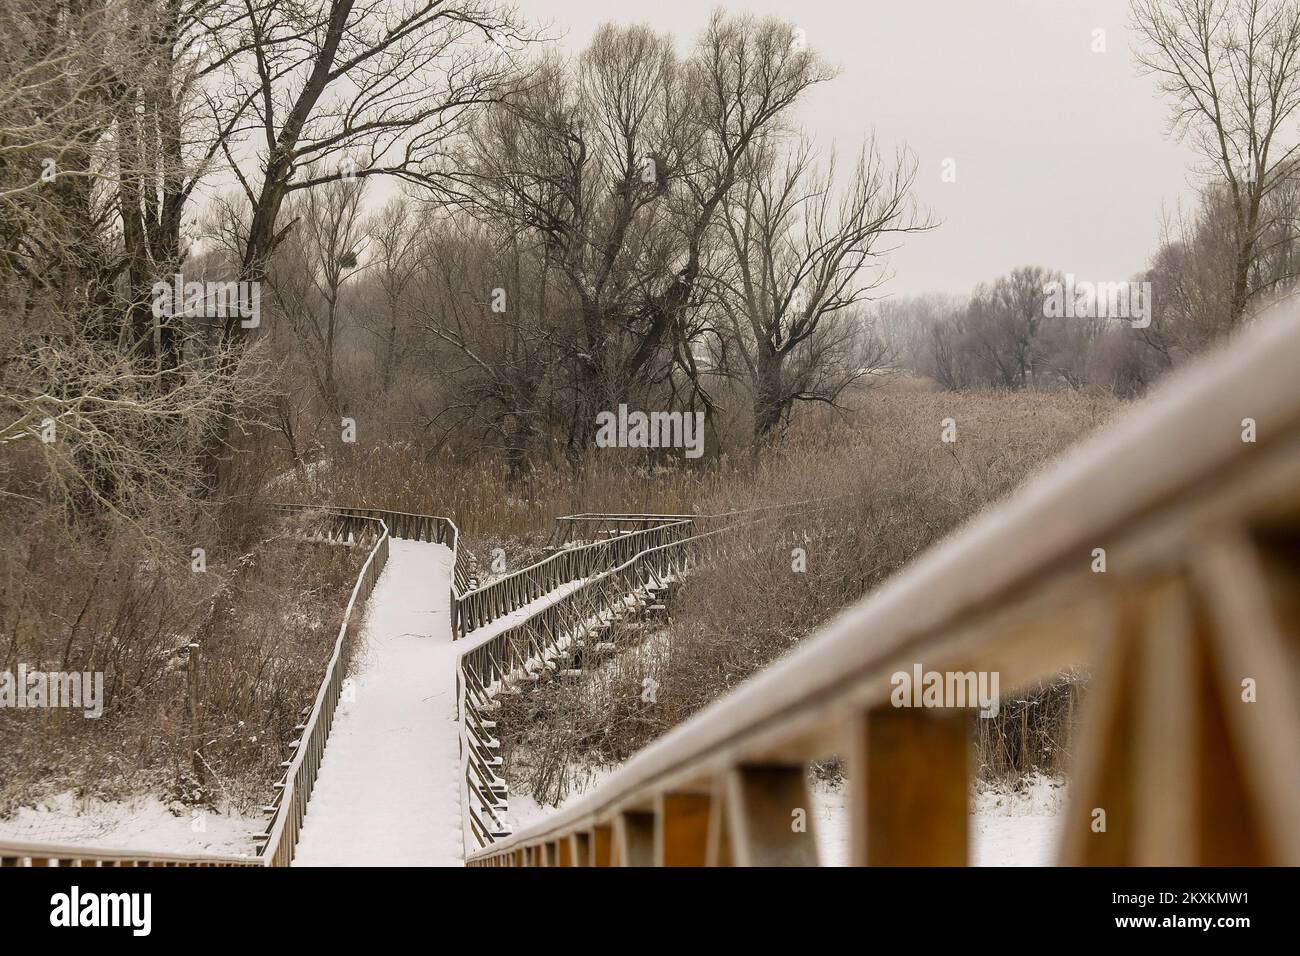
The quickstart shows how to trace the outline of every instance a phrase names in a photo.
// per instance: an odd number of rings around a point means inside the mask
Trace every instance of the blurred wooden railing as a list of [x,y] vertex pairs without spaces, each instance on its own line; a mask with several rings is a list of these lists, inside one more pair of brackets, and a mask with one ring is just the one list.
[[0,867],[207,867],[262,866],[265,861],[259,856],[183,854],[82,847],[70,845],[12,842],[0,842]]
[[[1300,325],[1290,315],[1252,327],[1229,351],[1192,364],[1112,427],[898,575],[787,656],[633,757],[601,786],[535,825],[469,855],[469,865],[808,865],[820,862],[807,766],[836,755],[848,766],[849,859],[856,864],[964,864],[968,862],[973,710],[954,707],[894,707],[891,698],[897,672],[997,673],[1006,692],[1075,666],[1089,670],[1058,859],[1065,864],[1300,864],[1300,464]],[[496,652],[486,666],[504,670]]]

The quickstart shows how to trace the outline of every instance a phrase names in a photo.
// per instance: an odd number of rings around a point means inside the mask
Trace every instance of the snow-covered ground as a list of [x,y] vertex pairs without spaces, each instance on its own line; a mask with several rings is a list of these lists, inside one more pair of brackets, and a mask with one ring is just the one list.
[[176,853],[253,855],[255,841],[265,828],[265,818],[244,816],[234,812],[214,812],[165,803],[152,796],[123,801],[107,801],[96,798],[80,799],[69,791],[35,806],[19,808],[9,819],[0,819],[0,839],[28,843],[57,843],[66,845]]
[[[970,819],[971,864],[977,866],[1052,866],[1064,805],[1065,788],[1059,779],[1033,774],[1014,790],[978,786],[972,796],[973,812]],[[816,786],[813,793],[814,803],[811,828],[816,838],[823,866],[847,866],[849,857],[849,828],[845,789]],[[507,818],[516,830],[536,822],[555,812],[555,808],[540,805],[530,797],[511,794]],[[597,772],[590,782],[578,785],[568,799],[580,797],[613,771]]]
[[[972,795],[973,811],[969,823],[971,866],[1052,866],[1064,803],[1064,788],[1060,780],[1034,774],[1015,790],[977,787]],[[847,866],[849,857],[849,820],[846,804],[847,791],[843,787],[834,789],[818,787],[814,789],[815,812],[813,829],[824,866]]]
[[455,684],[456,665],[461,646],[452,642],[448,604],[453,553],[443,545],[393,539],[388,562],[370,599],[360,666],[336,714],[295,857],[295,866],[402,865],[460,865],[463,855]]

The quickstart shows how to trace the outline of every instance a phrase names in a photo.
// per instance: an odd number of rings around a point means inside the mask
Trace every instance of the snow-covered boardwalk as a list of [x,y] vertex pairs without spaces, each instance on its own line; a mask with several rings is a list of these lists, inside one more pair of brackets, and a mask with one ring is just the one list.
[[345,687],[308,809],[294,862],[298,866],[389,865],[461,865],[463,856],[455,685],[458,648],[452,641],[449,612],[452,552],[443,545],[393,539],[390,556],[368,604],[367,621],[352,672],[351,692]]

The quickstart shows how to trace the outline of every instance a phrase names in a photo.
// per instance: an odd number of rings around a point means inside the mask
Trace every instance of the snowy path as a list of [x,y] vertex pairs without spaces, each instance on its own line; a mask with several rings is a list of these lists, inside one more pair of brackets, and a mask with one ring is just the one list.
[[351,695],[345,689],[325,751],[320,774],[310,800],[294,866],[397,865],[461,865],[463,857],[455,686],[456,661],[460,647],[452,644],[449,615],[452,551],[441,545],[393,539],[386,566],[371,597]]

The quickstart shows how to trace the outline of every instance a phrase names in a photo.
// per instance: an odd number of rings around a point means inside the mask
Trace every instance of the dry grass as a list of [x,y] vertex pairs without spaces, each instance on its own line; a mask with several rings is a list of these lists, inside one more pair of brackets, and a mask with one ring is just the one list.
[[[0,532],[9,543],[0,562],[0,670],[32,669],[104,673],[104,716],[91,720],[71,710],[0,710],[0,812],[63,790],[104,797],[149,792],[193,802],[222,801],[245,807],[266,800],[303,705],[313,700],[362,558],[355,551],[298,543],[280,522],[242,523],[241,532],[259,532],[239,542],[208,527],[209,536],[142,541],[122,527],[66,529],[45,510],[7,511]],[[197,642],[197,721],[190,718],[189,647]],[[207,571],[198,574],[191,567],[191,541],[207,546]]]

